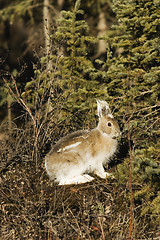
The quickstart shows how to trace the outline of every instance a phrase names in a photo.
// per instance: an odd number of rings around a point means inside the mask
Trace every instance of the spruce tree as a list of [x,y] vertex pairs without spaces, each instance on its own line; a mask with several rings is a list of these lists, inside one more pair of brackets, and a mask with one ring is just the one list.
[[[120,111],[122,114],[126,113],[126,107],[129,102],[130,106],[131,120],[133,124],[137,147],[149,147],[155,143],[156,147],[157,145],[159,124],[158,122],[159,100],[158,96],[159,92],[159,86],[158,88],[160,73],[160,69],[159,65],[160,59],[159,53],[160,49],[159,28],[159,12],[156,3],[157,2],[144,0],[142,1],[114,1],[113,8],[117,16],[119,24],[115,27],[117,35],[113,38],[108,40],[108,56],[110,56],[106,64],[108,68],[107,75],[107,85],[110,96],[116,96],[121,103],[121,107]],[[120,48],[122,52],[117,58],[112,54],[115,48]],[[140,142],[142,146],[139,146]]]
[[[159,90],[160,68],[159,64],[160,60],[160,40],[159,36],[160,28],[159,21],[160,17],[159,6],[160,5],[158,1],[139,0],[123,0],[113,1],[113,9],[117,15],[118,25],[114,27],[116,35],[112,39],[108,37],[108,58],[105,66],[108,66],[107,77],[107,84],[110,97],[116,97],[116,99],[120,105],[120,110],[121,118],[129,121],[132,141],[134,145],[134,166],[133,170],[135,175],[134,181],[138,182],[144,186],[149,185],[149,187],[144,187],[143,196],[146,200],[146,204],[152,204],[152,199],[157,196],[159,187],[157,185],[160,177],[159,156],[160,143],[159,138],[159,129],[160,125],[159,116],[160,105],[159,96]],[[117,56],[115,54],[115,49],[119,49],[121,53]],[[143,214],[151,210],[144,205],[145,210]],[[136,196],[142,197],[141,191],[136,193]],[[127,138],[127,132],[124,131],[122,136]],[[148,188],[152,194],[148,195]],[[120,178],[124,174],[120,174]],[[155,205],[153,209],[157,209]]]
[[48,91],[52,106],[53,109],[58,103],[61,110],[60,119],[65,119],[68,128],[74,127],[75,128],[84,127],[83,123],[85,119],[87,124],[91,125],[88,120],[92,114],[87,115],[88,112],[96,108],[96,99],[101,98],[105,98],[107,94],[105,85],[100,82],[104,82],[104,73],[95,69],[90,59],[88,49],[97,41],[94,37],[89,36],[88,32],[89,28],[85,20],[82,19],[83,11],[79,9],[80,7],[80,1],[78,0],[75,5],[73,11],[61,11],[61,17],[57,23],[57,30],[52,36],[53,45],[51,57],[52,63],[52,67],[49,71],[45,70],[45,66],[47,58],[45,56],[40,60],[44,67],[40,71],[39,69],[35,70],[35,79],[26,85],[26,94],[29,96],[33,96],[33,101],[35,98],[35,92],[33,87],[35,83],[39,82],[40,89],[39,93],[43,93]]
[[72,115],[73,120],[77,116],[82,123],[84,118],[83,115],[91,108],[93,103],[95,106],[95,99],[103,97],[107,94],[105,86],[99,83],[98,79],[102,79],[103,77],[101,72],[96,70],[92,62],[89,58],[88,50],[90,45],[95,43],[95,38],[88,35],[88,26],[86,22],[82,19],[83,11],[79,9],[80,7],[80,1],[78,0],[76,3],[73,11],[62,11],[62,17],[58,22],[58,26],[56,34],[56,40],[59,41],[63,48],[63,53],[59,60],[56,79],[55,83],[60,92],[62,92],[65,99],[65,103],[63,105],[63,109]]

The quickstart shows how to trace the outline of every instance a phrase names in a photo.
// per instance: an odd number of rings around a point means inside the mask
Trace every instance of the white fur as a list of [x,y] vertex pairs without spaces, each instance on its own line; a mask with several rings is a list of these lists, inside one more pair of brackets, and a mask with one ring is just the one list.
[[112,114],[108,114],[108,115],[110,118],[114,118]]
[[59,182],[59,185],[74,184],[79,184],[89,182],[95,179],[87,174],[82,174],[84,175],[80,175],[67,179],[65,179],[65,178]]
[[80,144],[82,143],[80,142],[76,142],[78,143],[72,144],[70,145],[65,147],[62,149],[60,148],[57,152],[65,151],[70,149],[73,148],[74,148]]
[[83,139],[87,139],[88,137],[89,136],[84,137],[83,135],[82,137]]
[[110,117],[110,118],[114,118],[110,110],[108,103],[107,103],[104,101],[97,100],[97,110],[99,118],[102,118],[103,114],[104,114],[102,110],[105,109],[106,111],[106,113],[104,113]]

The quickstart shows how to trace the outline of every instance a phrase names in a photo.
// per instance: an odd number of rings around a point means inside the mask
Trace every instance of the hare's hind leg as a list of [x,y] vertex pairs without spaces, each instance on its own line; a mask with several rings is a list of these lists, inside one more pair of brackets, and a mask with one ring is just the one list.
[[76,184],[80,184],[92,181],[93,180],[95,179],[87,174],[82,174],[84,175],[75,176],[71,178],[61,180],[59,183],[59,185],[65,185]]

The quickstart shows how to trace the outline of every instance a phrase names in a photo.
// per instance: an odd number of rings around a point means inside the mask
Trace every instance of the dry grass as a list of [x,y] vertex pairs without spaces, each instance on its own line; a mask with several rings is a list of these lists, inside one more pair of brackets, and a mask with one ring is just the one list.
[[[16,129],[13,140],[1,140],[0,151],[1,170],[0,187],[0,198],[1,206],[0,210],[1,232],[1,239],[7,240],[14,239],[34,239],[41,239],[45,240],[58,239],[112,239],[120,240],[123,239],[128,239],[130,215],[129,184],[122,185],[118,184],[118,179],[110,179],[106,180],[97,179],[90,183],[74,186],[59,186],[49,180],[44,168],[44,162],[42,154],[33,154],[34,150],[34,139],[32,139],[32,131],[27,129],[22,131]],[[143,222],[139,214],[141,205],[134,208],[134,220],[132,234],[132,239],[156,239],[156,232],[159,232],[152,225],[147,222]],[[116,171],[116,166],[112,168],[112,172]]]

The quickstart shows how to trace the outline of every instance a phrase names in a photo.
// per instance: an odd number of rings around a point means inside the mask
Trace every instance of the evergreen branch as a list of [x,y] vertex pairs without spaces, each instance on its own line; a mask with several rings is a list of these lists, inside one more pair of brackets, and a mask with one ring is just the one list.
[[40,3],[38,3],[27,7],[27,9],[33,9],[39,7],[47,7],[51,9],[52,11],[53,9],[54,14],[58,16],[59,18],[60,14],[59,11],[56,10],[55,7],[48,3],[49,4]]

